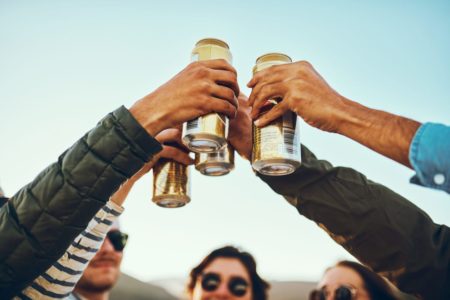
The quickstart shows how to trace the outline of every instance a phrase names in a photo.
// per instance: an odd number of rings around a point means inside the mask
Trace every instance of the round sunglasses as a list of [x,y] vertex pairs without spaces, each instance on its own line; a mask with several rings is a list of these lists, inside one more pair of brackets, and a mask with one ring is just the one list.
[[[237,297],[241,297],[245,296],[249,288],[249,284],[243,277],[235,276],[228,280],[227,287],[229,292],[233,295]],[[220,275],[216,273],[206,273],[201,275],[202,276],[201,285],[203,290],[210,292],[212,292],[218,289],[221,283],[222,279]]]
[[[334,292],[334,300],[351,300],[356,299],[356,289],[352,287],[343,285],[340,285]],[[326,300],[329,293],[325,289],[322,289],[318,290],[314,290],[310,293],[309,298],[309,300]]]
[[128,238],[128,234],[122,232],[118,230],[112,230],[107,233],[107,237],[110,241],[115,251],[122,252],[124,248],[126,245]]

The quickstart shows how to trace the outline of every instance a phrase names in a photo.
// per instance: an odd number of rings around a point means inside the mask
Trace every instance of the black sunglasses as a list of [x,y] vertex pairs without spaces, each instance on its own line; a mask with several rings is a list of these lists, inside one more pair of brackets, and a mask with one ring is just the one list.
[[[247,292],[249,287],[249,283],[245,279],[241,277],[236,276],[231,278],[228,282],[227,287],[230,293],[236,297],[240,297],[244,296]],[[207,273],[202,275],[201,285],[203,290],[210,292],[217,290],[220,285],[221,281],[221,275],[214,273]]]
[[[352,287],[341,285],[343,286],[338,287],[334,292],[334,300],[353,300],[356,295],[356,289],[352,288]],[[309,298],[309,300],[326,300],[328,295],[327,291],[323,289],[319,289],[321,290],[314,290],[310,293]]]
[[115,250],[115,251],[122,252],[124,248],[126,245],[128,238],[128,234],[122,232],[118,230],[112,230],[114,231],[109,231],[107,234],[107,238],[109,239]]

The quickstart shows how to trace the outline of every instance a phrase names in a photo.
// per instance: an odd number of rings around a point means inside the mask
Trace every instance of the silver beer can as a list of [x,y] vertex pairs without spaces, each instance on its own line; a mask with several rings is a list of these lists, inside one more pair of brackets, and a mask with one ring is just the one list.
[[153,196],[152,201],[162,207],[175,208],[184,206],[191,201],[190,192],[190,167],[170,159],[160,159],[153,168]]
[[[301,154],[299,134],[299,125],[296,114],[292,111],[288,111],[264,127],[260,128],[253,125],[252,167],[258,172],[265,175],[276,176],[281,176],[293,173],[301,165]],[[277,53],[271,53],[260,56],[256,61],[256,65],[253,69],[253,75],[257,72],[275,65],[288,63],[292,62],[291,58],[285,54]],[[261,110],[260,116],[267,112],[278,103],[277,99],[270,99],[264,105]]]
[[217,152],[209,153],[195,153],[195,167],[198,171],[204,175],[211,176],[220,176],[225,175],[231,172],[234,168],[234,150],[231,145],[228,144],[225,148]]
[[[190,121],[183,123],[182,140],[186,147],[190,150],[197,153],[207,153],[216,152],[222,149],[226,146],[228,133],[229,121],[225,115],[216,113],[211,113]],[[191,61],[199,61],[217,59],[224,59],[231,64],[232,62],[232,56],[228,45],[224,42],[220,40],[211,38],[207,38],[197,42],[192,52]]]

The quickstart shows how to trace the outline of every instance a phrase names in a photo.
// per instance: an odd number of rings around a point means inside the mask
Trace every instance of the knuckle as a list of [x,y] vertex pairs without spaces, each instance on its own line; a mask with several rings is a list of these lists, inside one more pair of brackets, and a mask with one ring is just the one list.
[[207,77],[209,74],[209,69],[207,67],[203,66],[198,66],[200,67],[196,70],[197,74],[200,78]]
[[307,62],[309,61],[303,60],[298,62],[299,70],[303,72],[308,72],[312,67],[311,63]]
[[209,93],[211,90],[211,85],[208,81],[204,80],[200,80],[199,82],[198,80],[198,85],[201,92],[205,93]]
[[233,72],[230,72],[229,75],[229,81],[233,83],[237,83],[237,74]]
[[234,91],[228,88],[227,89],[225,93],[225,95],[226,99],[233,100],[235,96]]
[[270,94],[271,92],[272,94],[273,88],[271,85],[266,85],[262,87],[260,93],[261,96]]
[[194,70],[199,67],[200,63],[199,65],[199,62],[195,61],[196,62],[191,62],[187,67],[187,69]]

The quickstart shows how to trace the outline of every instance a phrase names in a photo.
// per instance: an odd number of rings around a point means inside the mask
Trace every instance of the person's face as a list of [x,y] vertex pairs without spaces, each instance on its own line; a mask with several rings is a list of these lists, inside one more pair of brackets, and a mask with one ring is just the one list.
[[250,276],[245,267],[238,259],[232,258],[216,258],[208,265],[198,277],[191,296],[191,300],[250,300],[253,298],[251,281]]
[[113,246],[109,238],[107,237],[99,250],[94,257],[89,263],[77,285],[78,288],[82,290],[86,290],[94,292],[101,292],[109,290],[114,286],[118,279],[120,274],[120,266],[123,255],[122,251],[116,251]]
[[337,266],[327,270],[322,279],[318,285],[318,289],[325,291],[326,296],[326,300],[333,300],[337,298],[335,298],[336,290],[343,287],[349,288],[355,295],[349,299],[356,300],[370,300],[370,297],[364,285],[364,281],[359,274],[350,268],[341,266]]

